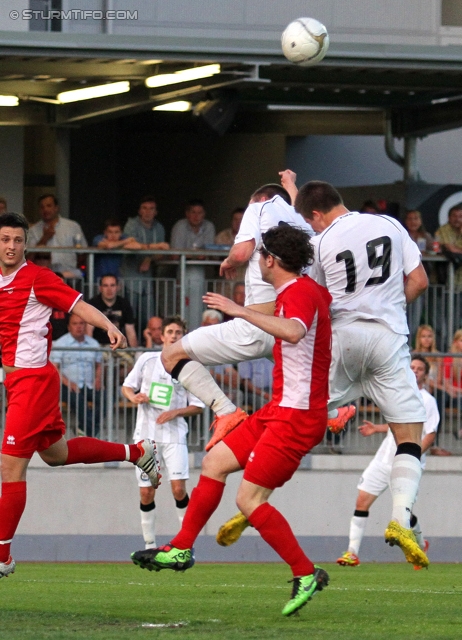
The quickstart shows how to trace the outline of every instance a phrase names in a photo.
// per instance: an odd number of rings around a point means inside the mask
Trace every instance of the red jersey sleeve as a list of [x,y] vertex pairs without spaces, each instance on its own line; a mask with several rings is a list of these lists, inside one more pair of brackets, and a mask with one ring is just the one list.
[[[318,306],[318,295],[310,295],[310,287],[306,278],[299,279],[293,285],[294,289],[289,295],[284,295],[282,301],[282,306],[283,316],[288,319],[296,319],[301,321],[305,326],[307,330],[310,328],[315,316]],[[288,287],[288,293],[292,287]]]
[[66,284],[55,274],[50,270],[46,268],[42,268],[38,272],[34,280],[33,287],[34,294],[39,302],[51,308],[58,309],[67,313],[71,311],[75,304],[83,295],[76,291]]

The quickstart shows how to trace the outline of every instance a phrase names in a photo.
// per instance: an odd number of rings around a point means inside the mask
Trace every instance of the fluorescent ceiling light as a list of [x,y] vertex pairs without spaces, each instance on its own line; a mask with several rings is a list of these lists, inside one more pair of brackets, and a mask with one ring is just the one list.
[[209,77],[218,73],[222,70],[219,64],[211,64],[205,66],[192,68],[179,71],[169,74],[160,74],[149,77],[145,80],[145,85],[149,88],[158,87],[203,78]]
[[128,81],[121,81],[119,82],[101,85],[74,90],[62,92],[58,94],[57,98],[60,103],[67,103],[101,97],[123,93],[130,91],[130,85]]
[[153,108],[153,111],[170,111],[183,112],[191,110],[191,102],[185,101],[176,101],[174,102],[168,103],[157,106]]
[[19,102],[19,101],[18,97],[9,95],[0,95],[0,106],[18,106]]

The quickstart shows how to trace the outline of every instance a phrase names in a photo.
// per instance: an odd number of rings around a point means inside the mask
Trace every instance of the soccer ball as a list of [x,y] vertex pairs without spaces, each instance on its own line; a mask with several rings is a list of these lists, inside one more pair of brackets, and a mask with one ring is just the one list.
[[300,18],[290,23],[283,32],[281,39],[283,54],[288,60],[301,66],[306,66],[315,65],[323,59],[327,52],[329,45],[329,36],[326,27],[314,18]]

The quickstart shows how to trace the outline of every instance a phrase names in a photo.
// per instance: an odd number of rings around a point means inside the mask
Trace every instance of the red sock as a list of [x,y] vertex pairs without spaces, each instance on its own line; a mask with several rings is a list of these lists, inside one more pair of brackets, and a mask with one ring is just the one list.
[[[68,456],[65,465],[80,463],[90,464],[94,463],[118,461],[124,461],[127,459],[126,452],[126,445],[122,444],[106,442],[95,438],[85,437],[71,439],[67,442],[68,448]],[[134,463],[139,459],[141,454],[136,444],[128,445],[130,453],[129,461]]]
[[259,532],[261,536],[278,554],[291,567],[294,577],[306,576],[314,573],[315,569],[313,564],[305,554],[296,539],[287,520],[283,517],[281,513],[268,503],[264,503],[255,509],[248,518],[252,526]]
[[200,475],[198,484],[192,491],[180,532],[177,535],[171,542],[172,546],[181,549],[190,549],[193,545],[200,532],[218,506],[221,500],[225,486],[225,483],[213,479],[206,476]]
[[14,535],[20,520],[26,504],[26,481],[2,483],[2,494],[0,500],[0,562],[7,562],[10,552],[11,541]]

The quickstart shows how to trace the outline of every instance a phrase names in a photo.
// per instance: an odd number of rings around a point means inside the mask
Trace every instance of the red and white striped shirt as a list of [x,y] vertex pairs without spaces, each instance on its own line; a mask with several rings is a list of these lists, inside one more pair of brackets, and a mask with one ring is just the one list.
[[47,268],[39,267],[27,260],[13,273],[7,276],[0,275],[0,340],[2,361],[4,365],[27,368],[39,368],[46,365],[51,347],[52,333],[49,319],[53,308],[66,312],[70,312],[82,295],[67,285],[55,274]]
[[328,385],[331,356],[331,325],[329,308],[332,298],[326,289],[315,282],[307,275],[293,280],[277,290],[275,316],[298,320],[306,328],[306,334],[296,345],[276,338],[273,354],[275,365],[273,372],[273,401],[280,406],[298,409],[325,409],[328,399]]

